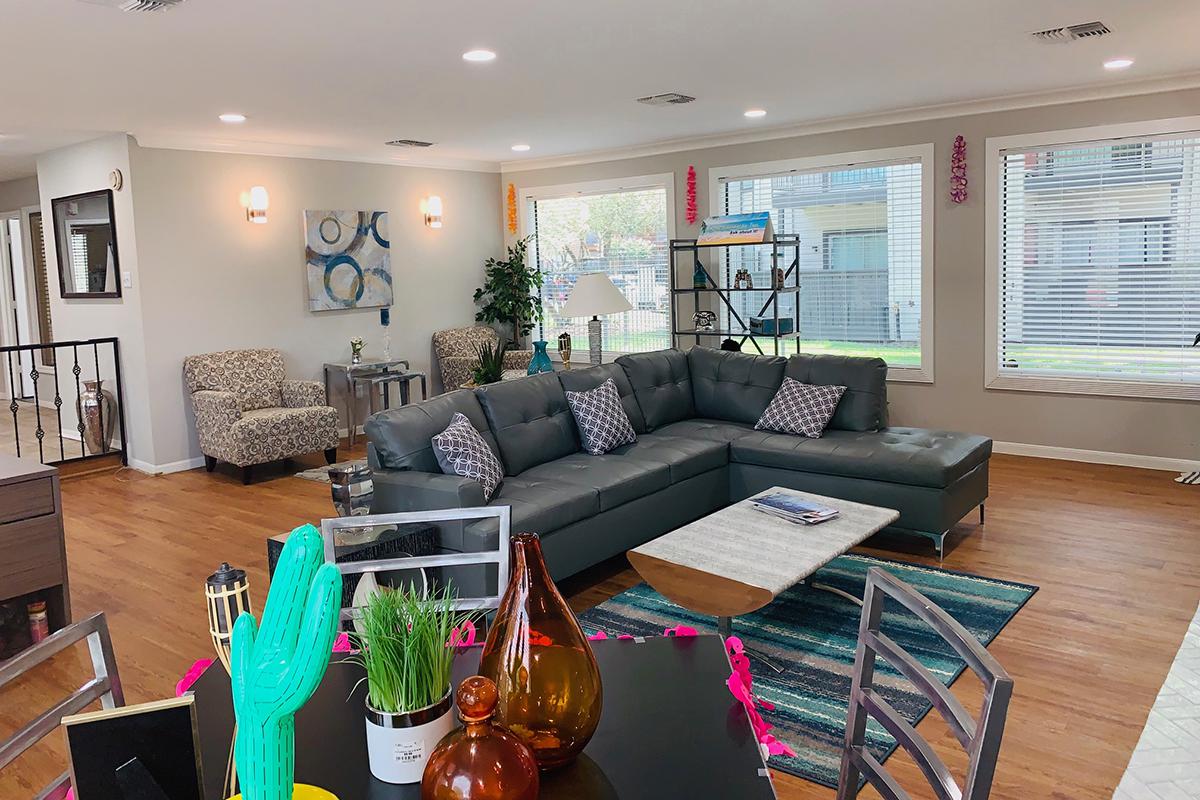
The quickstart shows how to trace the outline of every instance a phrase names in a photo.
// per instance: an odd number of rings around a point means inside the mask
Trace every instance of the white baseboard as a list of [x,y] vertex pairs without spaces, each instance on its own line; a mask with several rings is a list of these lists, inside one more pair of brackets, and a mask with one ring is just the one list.
[[165,464],[157,465],[135,459],[129,458],[129,467],[151,475],[175,473],[197,468],[204,465],[204,456],[172,462]]
[[1032,457],[1131,467],[1178,472],[1194,470],[1200,461],[1133,454],[1109,452],[1021,443],[995,441],[992,448],[995,453],[1008,454]]

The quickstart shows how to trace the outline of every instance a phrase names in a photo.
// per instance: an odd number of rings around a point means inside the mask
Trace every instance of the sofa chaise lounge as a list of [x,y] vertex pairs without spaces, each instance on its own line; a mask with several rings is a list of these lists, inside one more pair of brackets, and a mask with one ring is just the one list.
[[[489,504],[511,506],[513,529],[540,533],[547,565],[558,580],[766,488],[782,486],[899,510],[895,529],[932,538],[941,557],[945,534],[974,507],[982,508],[987,495],[991,439],[976,435],[887,425],[886,364],[880,359],[800,354],[787,359],[693,347],[621,356],[614,364],[542,375],[445,394],[427,401],[378,413],[367,420],[368,456],[375,473],[374,513],[485,506],[482,486],[474,480],[441,473],[430,442],[458,411],[468,418],[503,464],[506,476]],[[753,429],[786,376],[805,383],[847,386],[825,433],[817,439]],[[579,434],[563,391],[591,390],[610,377],[615,383],[638,440],[599,457],[582,452]],[[485,520],[442,531],[446,550],[473,551],[495,546],[496,521]]]

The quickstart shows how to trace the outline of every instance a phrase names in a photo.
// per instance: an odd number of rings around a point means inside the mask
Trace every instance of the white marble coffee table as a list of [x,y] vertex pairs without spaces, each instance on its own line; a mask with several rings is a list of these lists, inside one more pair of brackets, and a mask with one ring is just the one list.
[[[743,500],[627,552],[630,562],[655,590],[680,606],[718,618],[718,631],[724,636],[729,635],[732,617],[750,613],[770,603],[780,593],[811,576],[815,571],[898,519],[898,511],[777,487],[759,493],[756,497],[782,492],[838,509],[838,518],[814,525],[796,524],[755,509],[749,500]],[[856,602],[860,601],[834,588],[816,585]]]

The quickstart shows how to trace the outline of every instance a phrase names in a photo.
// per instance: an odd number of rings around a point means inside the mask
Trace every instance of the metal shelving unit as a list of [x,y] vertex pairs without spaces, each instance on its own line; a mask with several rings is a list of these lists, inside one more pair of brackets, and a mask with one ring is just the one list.
[[[778,297],[782,294],[799,294],[799,254],[800,240],[798,235],[776,235],[771,242],[739,244],[700,244],[694,239],[674,239],[670,241],[670,270],[673,330],[673,343],[677,345],[679,336],[693,336],[699,345],[704,337],[739,338],[742,345],[749,340],[760,355],[765,353],[758,340],[772,339],[775,356],[780,353],[780,341],[800,337],[799,302],[794,303],[791,316],[794,330],[782,335],[778,333],[780,317]],[[766,287],[753,289],[722,287],[700,260],[700,250],[718,248],[746,248],[771,248],[770,272],[773,280],[775,269],[782,266],[782,261],[790,255],[790,260],[784,268],[783,284],[780,288]],[[681,328],[678,301],[681,296],[692,295],[695,305],[699,309],[701,295],[716,295],[733,321],[740,327],[736,329],[701,330]],[[755,292],[768,295],[758,314],[752,316],[762,317],[770,311],[773,317],[775,334],[752,333],[748,319],[743,319],[730,299],[734,294]],[[680,256],[688,254],[689,282],[697,268],[704,273],[706,282],[705,288],[679,286]]]

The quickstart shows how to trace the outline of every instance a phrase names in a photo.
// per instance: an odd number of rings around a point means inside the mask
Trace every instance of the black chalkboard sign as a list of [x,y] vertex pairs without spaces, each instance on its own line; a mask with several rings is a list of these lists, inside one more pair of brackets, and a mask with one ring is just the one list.
[[198,741],[193,696],[178,698],[70,716],[63,719],[70,758],[72,782],[77,800],[150,800],[161,797],[171,800],[203,800]]

